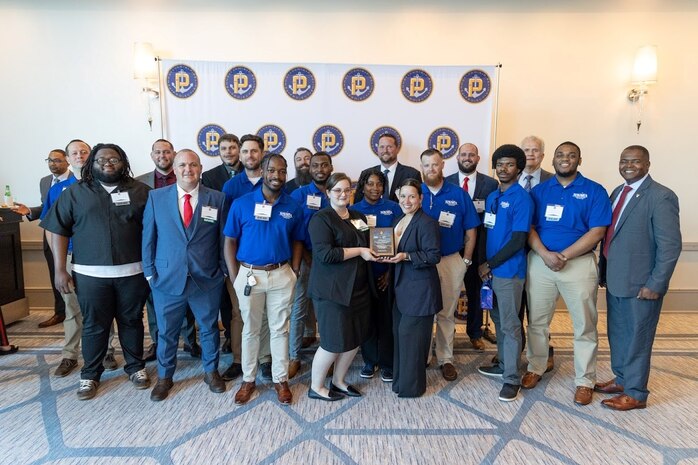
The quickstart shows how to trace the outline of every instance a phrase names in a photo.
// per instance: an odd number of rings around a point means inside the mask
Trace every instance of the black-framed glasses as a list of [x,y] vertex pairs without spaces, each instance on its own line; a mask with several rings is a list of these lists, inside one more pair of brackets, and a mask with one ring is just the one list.
[[47,163],[51,163],[56,164],[66,162],[66,160],[65,159],[53,158],[46,158],[45,161]]
[[112,158],[101,158],[95,159],[95,163],[96,163],[101,166],[103,166],[107,164],[114,165],[115,165],[119,164],[122,160],[119,158],[114,157]]

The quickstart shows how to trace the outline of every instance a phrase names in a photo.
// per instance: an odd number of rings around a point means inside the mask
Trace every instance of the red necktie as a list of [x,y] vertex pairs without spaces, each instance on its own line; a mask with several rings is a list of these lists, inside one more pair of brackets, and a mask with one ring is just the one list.
[[462,187],[465,192],[467,193],[469,192],[468,185],[469,178],[465,176]]
[[193,215],[193,211],[192,206],[190,202],[191,195],[187,193],[184,195],[183,216],[183,220],[185,228],[188,228],[191,222]]
[[608,252],[611,240],[613,236],[615,228],[625,201],[627,195],[633,188],[629,186],[625,186],[615,207],[612,213],[612,223],[607,229],[604,241],[603,255],[608,258]]

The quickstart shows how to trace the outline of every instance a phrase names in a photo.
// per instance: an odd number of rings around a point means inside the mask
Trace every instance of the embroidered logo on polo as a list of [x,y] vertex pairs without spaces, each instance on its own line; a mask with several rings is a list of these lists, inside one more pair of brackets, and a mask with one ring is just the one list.
[[279,214],[281,217],[287,220],[289,220],[293,218],[293,214],[289,212],[281,211],[280,210]]
[[264,140],[264,152],[282,153],[286,145],[286,137],[284,131],[279,127],[275,125],[265,125],[258,130],[256,134]]
[[208,124],[200,129],[197,136],[197,144],[200,150],[205,154],[209,156],[218,156],[219,140],[222,135],[226,133],[224,129],[220,126],[215,124]]
[[342,150],[344,143],[344,138],[342,133],[336,126],[330,125],[324,125],[315,131],[313,138],[313,147],[318,151],[325,151],[331,156],[335,156]]
[[445,159],[452,157],[456,153],[459,146],[459,139],[455,131],[447,127],[441,127],[433,131],[430,135],[427,143],[428,147],[440,151]]
[[389,210],[383,210],[379,212],[380,214],[385,216],[389,216],[393,215],[393,211]]
[[397,143],[398,147],[402,147],[402,139],[400,134],[395,128],[388,126],[383,126],[376,129],[372,134],[370,138],[370,147],[373,153],[378,157],[378,145],[380,136],[387,134],[391,134],[397,139]]
[[454,200],[445,200],[446,205],[451,206],[457,206],[458,204],[458,202]]
[[316,81],[314,75],[308,68],[302,67],[294,67],[286,73],[283,83],[284,90],[288,96],[295,100],[304,100],[310,97],[314,93],[316,86]]
[[581,200],[585,199],[589,196],[585,193],[573,193],[573,197],[576,199]]
[[230,69],[225,76],[225,86],[226,90],[230,96],[236,99],[241,100],[247,99],[253,95],[256,89],[257,83],[255,74],[249,68],[242,66],[237,66]]
[[510,205],[510,203],[505,201],[501,201],[503,202],[500,202],[500,207],[504,208],[508,208]]
[[459,89],[461,95],[468,103],[479,103],[485,100],[489,95],[491,91],[491,81],[488,75],[483,70],[475,69],[464,74],[460,80]]
[[414,69],[405,74],[401,82],[401,91],[404,97],[411,102],[418,103],[422,102],[429,98],[433,90],[433,81],[430,75],[425,71],[421,69]]
[[342,88],[346,96],[353,101],[363,101],[369,98],[373,93],[375,86],[375,82],[373,77],[369,71],[363,68],[353,68],[345,74],[342,83]]
[[168,71],[166,81],[167,87],[174,96],[180,98],[189,98],[194,94],[198,87],[198,78],[196,72],[189,66],[183,64],[179,64],[174,66]]

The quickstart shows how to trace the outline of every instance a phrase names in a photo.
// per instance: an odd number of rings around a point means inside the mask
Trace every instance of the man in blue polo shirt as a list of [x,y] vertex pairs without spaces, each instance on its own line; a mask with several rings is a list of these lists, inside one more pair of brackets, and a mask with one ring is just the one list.
[[500,401],[512,401],[517,399],[520,387],[520,374],[519,365],[522,342],[521,325],[518,315],[526,274],[526,260],[525,247],[533,212],[533,203],[528,193],[518,184],[517,179],[526,164],[526,158],[523,150],[514,145],[509,144],[499,147],[492,155],[492,165],[500,182],[499,188],[488,195],[484,215],[484,236],[479,239],[486,242],[486,261],[480,265],[478,271],[482,280],[491,279],[494,296],[494,303],[491,314],[496,329],[499,360],[497,365],[479,367],[478,371],[487,376],[503,378],[504,383],[499,395]]
[[[481,223],[472,202],[460,187],[444,181],[443,171],[444,161],[442,153],[434,149],[428,149],[421,154],[420,158],[424,182],[422,186],[423,199],[422,208],[427,214],[438,221],[440,226],[442,259],[437,265],[441,285],[443,308],[436,316],[436,356],[444,378],[448,381],[456,380],[457,372],[453,364],[453,347],[455,328],[455,311],[466,271],[471,264],[476,238],[476,229]],[[462,257],[460,250],[464,250]]]
[[303,337],[307,319],[312,323],[314,335],[315,320],[311,301],[308,297],[307,292],[312,256],[312,246],[308,232],[308,227],[310,220],[315,213],[321,209],[330,206],[326,191],[326,183],[333,171],[333,166],[331,157],[328,153],[321,151],[310,156],[309,169],[312,182],[296,189],[289,195],[302,206],[304,219],[304,231],[306,235],[304,252],[299,275],[295,288],[293,305],[290,318],[289,341],[289,379],[294,377],[298,372],[301,366],[299,353],[303,343]]
[[596,379],[596,360],[598,344],[596,299],[598,286],[597,261],[593,251],[604,235],[607,227],[611,222],[611,206],[607,192],[601,185],[584,177],[577,170],[582,161],[580,148],[572,142],[564,142],[556,148],[553,158],[555,177],[536,186],[531,192],[535,207],[531,231],[529,237],[528,273],[526,286],[529,302],[528,341],[527,350],[528,368],[522,379],[522,387],[526,389],[534,388],[547,368],[549,327],[553,317],[557,299],[561,294],[570,314],[574,331],[575,391],[574,402],[579,405],[586,405],[591,402],[593,389]]
[[288,386],[288,323],[296,280],[302,256],[304,234],[302,208],[283,191],[287,167],[286,160],[279,154],[268,154],[262,160],[263,187],[241,197],[232,205],[224,231],[225,239],[224,253],[229,275],[234,278],[234,288],[239,300],[241,314],[243,319],[242,354],[243,381],[235,397],[236,404],[246,404],[254,392],[263,315],[267,317],[270,336],[272,359],[272,376],[279,403],[291,404],[292,394]]

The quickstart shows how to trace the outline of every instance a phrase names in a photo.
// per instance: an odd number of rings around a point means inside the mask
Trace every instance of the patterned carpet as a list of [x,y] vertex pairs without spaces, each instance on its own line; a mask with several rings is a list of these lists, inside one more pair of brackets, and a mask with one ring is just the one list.
[[[598,394],[591,405],[579,408],[572,401],[574,391],[570,320],[565,312],[557,312],[553,326],[556,366],[534,390],[526,391],[516,402],[504,403],[496,400],[501,383],[478,374],[475,369],[494,355],[494,345],[483,353],[473,351],[459,325],[457,343],[458,381],[445,383],[436,367],[428,370],[428,393],[421,399],[398,399],[381,379],[363,380],[358,375],[362,360],[358,356],[348,379],[364,393],[363,398],[327,403],[307,399],[311,351],[306,352],[301,375],[290,382],[295,400],[289,408],[278,405],[273,387],[258,382],[258,390],[249,404],[239,407],[232,400],[240,381],[232,382],[225,394],[212,394],[202,380],[199,361],[180,351],[174,389],[166,402],[151,403],[148,391],[135,391],[121,369],[104,375],[97,398],[83,403],[76,399],[79,371],[61,379],[50,376],[60,360],[62,326],[39,330],[36,325],[49,314],[35,311],[28,318],[9,327],[10,340],[21,347],[20,353],[0,358],[0,451],[0,464],[110,465],[115,464],[205,464],[371,464],[459,465],[474,464],[698,464],[698,314],[689,312],[663,313],[655,348],[648,409],[621,413],[602,408]],[[608,349],[605,333],[605,314],[600,315],[601,342],[598,371],[599,381],[610,378]],[[229,366],[229,355],[222,357],[221,367]],[[155,366],[149,363],[148,370],[154,378]],[[117,349],[117,361],[123,362]]]

